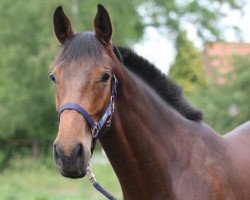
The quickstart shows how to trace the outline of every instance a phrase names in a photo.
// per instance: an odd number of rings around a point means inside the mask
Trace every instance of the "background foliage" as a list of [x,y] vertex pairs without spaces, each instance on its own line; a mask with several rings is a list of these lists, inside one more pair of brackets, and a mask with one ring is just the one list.
[[245,57],[239,56],[232,56],[233,61],[234,65],[234,70],[228,74],[227,82],[221,85],[213,83],[203,90],[199,90],[194,93],[190,94],[189,97],[196,105],[202,109],[205,114],[205,119],[211,126],[222,134],[229,132],[237,126],[247,121],[249,121],[250,117],[250,108],[249,104],[250,94],[249,88],[250,80],[250,60],[249,56]]
[[[224,34],[224,30],[229,28],[232,29],[232,28],[237,32],[239,31],[238,27],[225,27],[220,23],[220,19],[221,19],[229,14],[228,11],[230,12],[234,10],[241,10],[247,2],[246,0],[199,0],[195,1],[169,0],[168,1],[162,0],[147,0],[144,5],[146,10],[145,15],[151,17],[147,22],[147,24],[158,26],[161,26],[167,29],[170,34],[175,38],[182,29],[191,24],[195,26],[196,30],[198,36],[205,40],[223,39]],[[222,9],[227,8],[229,9]]]
[[183,87],[183,92],[187,95],[194,93],[198,90],[200,90],[205,89],[205,88],[207,84],[205,73],[204,65],[203,64],[202,55],[194,46],[192,42],[187,39],[187,36],[185,31],[181,31],[177,36],[176,45],[177,54],[174,62],[170,69],[169,75],[175,82]]

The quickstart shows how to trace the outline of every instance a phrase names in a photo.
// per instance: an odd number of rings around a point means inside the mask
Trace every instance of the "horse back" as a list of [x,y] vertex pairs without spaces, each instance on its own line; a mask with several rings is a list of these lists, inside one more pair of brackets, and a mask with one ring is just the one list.
[[242,145],[244,144],[250,147],[250,121],[247,122],[239,126],[230,132],[223,136],[227,139],[227,140],[232,142],[233,143],[241,143]]

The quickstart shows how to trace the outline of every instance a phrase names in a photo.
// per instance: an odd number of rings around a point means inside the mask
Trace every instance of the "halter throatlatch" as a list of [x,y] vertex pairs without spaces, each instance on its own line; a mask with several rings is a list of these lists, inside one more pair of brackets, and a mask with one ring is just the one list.
[[105,127],[110,127],[111,123],[112,116],[114,112],[114,101],[116,96],[117,90],[118,81],[114,74],[113,73],[112,82],[112,88],[110,101],[104,113],[98,122],[95,122],[85,109],[80,106],[79,104],[73,103],[69,103],[63,104],[60,108],[58,112],[58,124],[60,124],[60,117],[63,111],[68,110],[75,110],[81,114],[85,119],[89,125],[91,130],[92,136],[92,144],[91,151],[92,155],[97,141],[100,138],[101,134]]

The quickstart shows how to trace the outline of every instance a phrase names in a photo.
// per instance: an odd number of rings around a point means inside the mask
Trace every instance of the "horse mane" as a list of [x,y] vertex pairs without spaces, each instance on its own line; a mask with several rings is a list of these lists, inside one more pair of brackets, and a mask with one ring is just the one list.
[[122,47],[114,47],[114,51],[118,58],[123,62],[124,66],[136,74],[140,77],[156,91],[159,95],[161,97],[169,104],[173,107],[182,115],[188,119],[195,121],[199,121],[203,120],[203,116],[202,112],[190,105],[184,96],[181,88],[175,83],[171,80],[157,68],[151,63],[144,58],[140,56],[130,49]]

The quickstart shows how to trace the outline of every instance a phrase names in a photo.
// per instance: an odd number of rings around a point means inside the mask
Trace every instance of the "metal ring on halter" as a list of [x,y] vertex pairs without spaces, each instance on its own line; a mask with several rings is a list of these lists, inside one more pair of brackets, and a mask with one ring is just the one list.
[[94,138],[95,138],[100,130],[98,126],[98,124],[97,122],[91,131],[93,139]]

